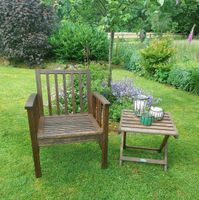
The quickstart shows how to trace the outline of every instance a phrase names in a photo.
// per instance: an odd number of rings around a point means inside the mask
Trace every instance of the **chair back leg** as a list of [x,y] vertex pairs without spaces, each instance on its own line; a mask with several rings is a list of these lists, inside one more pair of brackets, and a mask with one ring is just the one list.
[[40,161],[39,148],[38,146],[32,146],[33,157],[35,170],[35,174],[36,178],[38,178],[42,176],[41,171]]

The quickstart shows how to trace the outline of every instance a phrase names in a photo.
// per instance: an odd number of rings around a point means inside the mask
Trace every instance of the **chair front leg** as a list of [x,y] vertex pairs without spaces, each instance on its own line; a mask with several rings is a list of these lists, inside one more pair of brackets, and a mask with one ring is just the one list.
[[36,145],[34,146],[32,145],[33,158],[34,162],[35,173],[35,177],[38,178],[42,176],[41,171],[40,159],[39,150],[40,150],[38,145],[37,147]]
[[108,164],[107,162],[108,150],[108,128],[109,124],[108,122],[109,108],[110,102],[104,97],[98,93],[97,92],[93,92],[95,93],[92,93],[92,114],[93,116],[96,120],[99,126],[102,127],[103,131],[103,133],[101,136],[99,143],[102,151],[102,155],[101,168],[107,168]]
[[34,114],[32,110],[28,110],[28,114],[29,126],[31,139],[32,149],[34,165],[35,170],[35,174],[36,178],[38,178],[42,176],[41,172],[40,159],[39,152],[39,148],[37,140],[37,128],[35,123]]
[[39,124],[40,115],[38,103],[38,98],[37,94],[32,94],[29,98],[25,106],[25,107],[27,110],[29,124],[29,128],[30,132],[32,149],[34,165],[35,170],[35,174],[36,178],[42,177],[41,176],[41,171],[40,160],[39,151],[39,147],[37,139],[37,132]]
[[103,117],[103,128],[102,143],[102,159],[101,168],[107,168],[108,164],[107,160],[108,154],[108,126],[109,126],[108,122],[109,106],[105,105],[104,104]]

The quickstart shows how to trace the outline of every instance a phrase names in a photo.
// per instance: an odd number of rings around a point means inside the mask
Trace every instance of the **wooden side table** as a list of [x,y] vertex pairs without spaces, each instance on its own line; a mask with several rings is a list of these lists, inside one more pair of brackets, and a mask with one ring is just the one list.
[[[175,136],[173,137],[178,138],[178,133],[174,123],[173,122],[169,113],[165,113],[163,120],[159,121],[155,121],[151,126],[145,126],[140,124],[140,118],[139,118],[134,114],[133,110],[123,110],[122,113],[119,130],[121,132],[121,136],[120,157],[120,164],[121,166],[123,161],[129,161],[146,163],[150,163],[162,165],[164,166],[164,170],[167,171],[168,165],[168,140],[170,136]],[[164,138],[159,148],[153,148],[137,146],[130,146],[126,145],[126,138],[127,132],[136,133],[146,134],[157,135],[162,135]],[[127,148],[140,149],[145,150],[161,152],[164,148],[164,157],[161,161],[161,159],[152,159],[133,157],[128,157],[123,155],[123,150]]]

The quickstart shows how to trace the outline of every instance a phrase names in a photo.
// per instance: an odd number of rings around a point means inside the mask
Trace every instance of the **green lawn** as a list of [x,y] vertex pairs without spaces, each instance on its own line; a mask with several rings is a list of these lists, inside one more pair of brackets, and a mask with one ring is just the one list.
[[[100,170],[100,149],[96,143],[87,143],[53,146],[41,149],[41,161],[43,176],[39,179],[35,179],[34,175],[31,149],[27,118],[24,108],[24,104],[29,94],[36,91],[35,87],[34,70],[20,69],[10,67],[0,66],[0,199],[4,200],[9,199],[79,199],[83,200],[94,199],[98,200],[103,199],[159,199],[199,199],[199,108],[199,97],[143,78],[135,77],[132,73],[118,69],[113,70],[113,76],[115,80],[127,77],[134,77],[136,84],[151,92],[156,97],[162,98],[161,106],[167,111],[171,112],[178,129],[180,136],[178,140],[171,138],[169,145],[169,170],[166,174],[160,166],[145,164],[139,164],[126,162],[121,168],[118,164],[120,136],[114,133],[110,133],[109,142],[109,168],[105,170]],[[136,135],[129,138],[128,142],[134,142],[138,144],[143,144],[150,143],[155,146],[159,144],[160,138]],[[148,156],[152,156],[145,153],[137,151],[137,155]],[[136,152],[126,152],[134,155]]]

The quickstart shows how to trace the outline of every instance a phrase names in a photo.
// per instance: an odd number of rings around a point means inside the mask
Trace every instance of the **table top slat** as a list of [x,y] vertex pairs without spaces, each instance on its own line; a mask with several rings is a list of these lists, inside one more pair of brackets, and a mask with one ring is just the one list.
[[176,137],[178,136],[178,133],[176,127],[171,118],[171,117],[170,113],[165,112],[163,120],[159,121],[155,121],[151,126],[145,126],[140,123],[140,118],[136,116],[135,115],[133,111],[134,110],[123,110],[120,123],[120,127],[119,129],[120,131],[133,132],[149,134],[169,135]]

